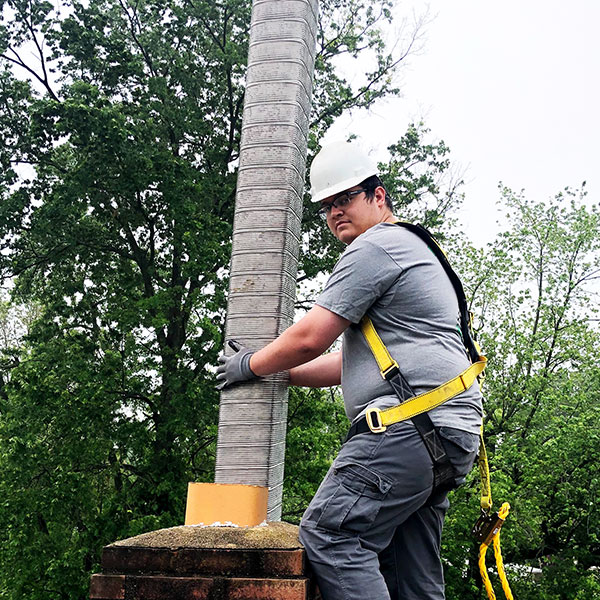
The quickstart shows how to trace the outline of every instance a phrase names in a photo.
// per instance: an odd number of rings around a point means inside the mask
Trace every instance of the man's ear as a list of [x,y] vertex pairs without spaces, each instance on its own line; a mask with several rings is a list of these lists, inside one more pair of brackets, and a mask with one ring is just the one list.
[[385,200],[386,194],[385,189],[381,186],[379,186],[375,188],[374,194],[375,200],[378,206],[381,206],[385,205]]

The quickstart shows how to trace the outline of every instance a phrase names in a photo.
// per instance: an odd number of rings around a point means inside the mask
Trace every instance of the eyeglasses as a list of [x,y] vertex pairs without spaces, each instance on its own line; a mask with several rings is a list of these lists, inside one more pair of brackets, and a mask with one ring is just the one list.
[[359,195],[361,193],[368,191],[362,187],[361,189],[344,192],[339,195],[330,203],[321,206],[318,212],[320,216],[325,221],[333,208],[342,208],[346,206],[351,203],[355,196]]

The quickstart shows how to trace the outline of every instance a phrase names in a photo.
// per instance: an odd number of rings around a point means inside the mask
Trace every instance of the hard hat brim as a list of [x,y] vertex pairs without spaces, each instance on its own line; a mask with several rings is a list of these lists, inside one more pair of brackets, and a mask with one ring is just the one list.
[[359,184],[366,179],[371,176],[377,175],[377,171],[370,172],[366,172],[336,183],[335,184],[317,192],[311,190],[311,202],[319,202],[329,197],[345,191]]

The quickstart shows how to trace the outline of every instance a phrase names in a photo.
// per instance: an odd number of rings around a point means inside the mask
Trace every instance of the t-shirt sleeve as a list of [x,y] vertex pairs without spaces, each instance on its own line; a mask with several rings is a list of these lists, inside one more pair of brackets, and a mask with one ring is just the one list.
[[336,265],[323,291],[316,301],[317,304],[356,324],[374,303],[383,296],[401,274],[402,270],[396,261],[391,258],[383,248],[366,240],[358,240],[347,248]]

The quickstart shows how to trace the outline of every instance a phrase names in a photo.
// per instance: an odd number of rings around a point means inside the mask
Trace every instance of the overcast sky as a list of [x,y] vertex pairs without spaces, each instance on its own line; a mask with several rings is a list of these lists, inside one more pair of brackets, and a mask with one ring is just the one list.
[[[427,27],[423,50],[410,58],[401,75],[403,97],[379,106],[368,114],[361,113],[333,128],[330,137],[337,137],[349,127],[373,148],[378,159],[385,158],[385,146],[396,141],[411,121],[423,119],[436,138],[444,140],[452,150],[451,158],[467,168],[466,203],[459,216],[472,240],[482,245],[494,235],[499,181],[516,190],[524,189],[528,197],[539,201],[553,196],[566,186],[577,187],[586,179],[590,199],[600,203],[600,37],[600,3],[596,0],[505,0],[501,4],[478,0],[433,0],[428,3],[432,20]],[[411,6],[421,13],[425,3],[415,1],[399,3],[398,15],[411,15]],[[476,211],[479,218],[470,217]]]

